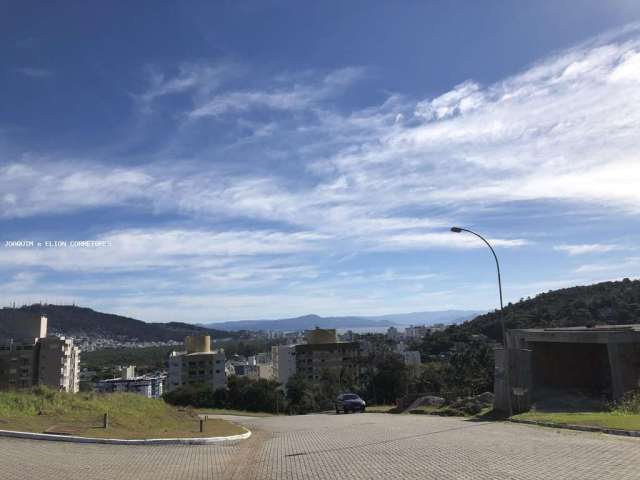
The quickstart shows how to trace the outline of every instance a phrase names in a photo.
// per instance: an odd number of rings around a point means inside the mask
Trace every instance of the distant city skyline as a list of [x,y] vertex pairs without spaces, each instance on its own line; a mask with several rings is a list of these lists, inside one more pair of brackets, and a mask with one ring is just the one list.
[[502,263],[505,302],[559,288],[638,276],[640,265],[640,3],[629,0],[550,2],[335,2],[307,3],[289,2],[154,4],[39,5],[38,10],[21,3],[4,6],[0,22],[3,106],[0,112],[0,306],[41,301],[79,305],[148,321],[205,323],[318,314],[323,316],[376,315],[453,309],[494,310],[498,302],[493,261],[485,246],[474,237],[449,233],[451,225],[473,228],[491,240]]

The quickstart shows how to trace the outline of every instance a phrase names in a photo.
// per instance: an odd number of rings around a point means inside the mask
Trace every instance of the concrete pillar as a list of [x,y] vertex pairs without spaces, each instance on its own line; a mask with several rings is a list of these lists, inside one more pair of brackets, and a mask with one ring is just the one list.
[[531,371],[531,350],[511,348],[509,350],[509,372],[511,392],[508,392],[506,378],[506,357],[504,348],[496,348],[494,351],[495,359],[494,376],[494,410],[502,412],[508,412],[509,408],[509,395],[511,395],[511,405],[513,413],[517,413],[529,410],[531,403],[532,374]]
[[637,344],[631,343],[608,343],[607,345],[610,369],[611,369],[611,379],[612,395],[614,400],[618,400],[627,392],[640,386],[640,348]]
[[494,350],[494,398],[494,410],[501,412],[508,412],[508,396],[506,377],[505,378],[506,357],[504,348],[499,347]]

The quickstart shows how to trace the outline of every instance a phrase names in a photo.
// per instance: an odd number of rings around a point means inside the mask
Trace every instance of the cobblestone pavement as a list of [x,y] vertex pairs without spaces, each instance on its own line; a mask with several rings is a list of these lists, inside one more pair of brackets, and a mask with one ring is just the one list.
[[430,479],[640,479],[640,440],[636,439],[513,424],[478,422],[428,416],[372,414],[320,415],[259,418],[239,417],[224,417],[243,424],[254,431],[254,435],[248,440],[228,445],[182,446],[123,446],[79,444],[0,438],[0,479],[47,479],[236,479]]

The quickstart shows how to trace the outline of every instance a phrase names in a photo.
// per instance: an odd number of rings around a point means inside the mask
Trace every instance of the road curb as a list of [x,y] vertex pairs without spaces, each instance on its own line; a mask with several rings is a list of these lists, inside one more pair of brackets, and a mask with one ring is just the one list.
[[603,433],[613,435],[633,437],[640,438],[640,431],[632,430],[612,429],[590,426],[566,424],[562,424],[530,420],[514,419],[508,419],[509,422],[523,424],[534,425],[559,429],[565,429],[588,432]]
[[202,445],[235,442],[247,439],[252,435],[252,432],[244,427],[242,427],[246,432],[242,434],[230,436],[222,437],[186,438],[169,438],[147,439],[120,439],[98,438],[38,433],[0,430],[0,437],[6,437],[35,440],[81,443],[105,444],[118,445]]

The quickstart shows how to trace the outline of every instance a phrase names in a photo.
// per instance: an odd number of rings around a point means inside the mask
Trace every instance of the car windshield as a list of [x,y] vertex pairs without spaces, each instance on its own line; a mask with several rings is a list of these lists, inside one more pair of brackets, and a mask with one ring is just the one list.
[[343,400],[355,400],[360,398],[357,395],[353,394],[348,394],[343,396]]

